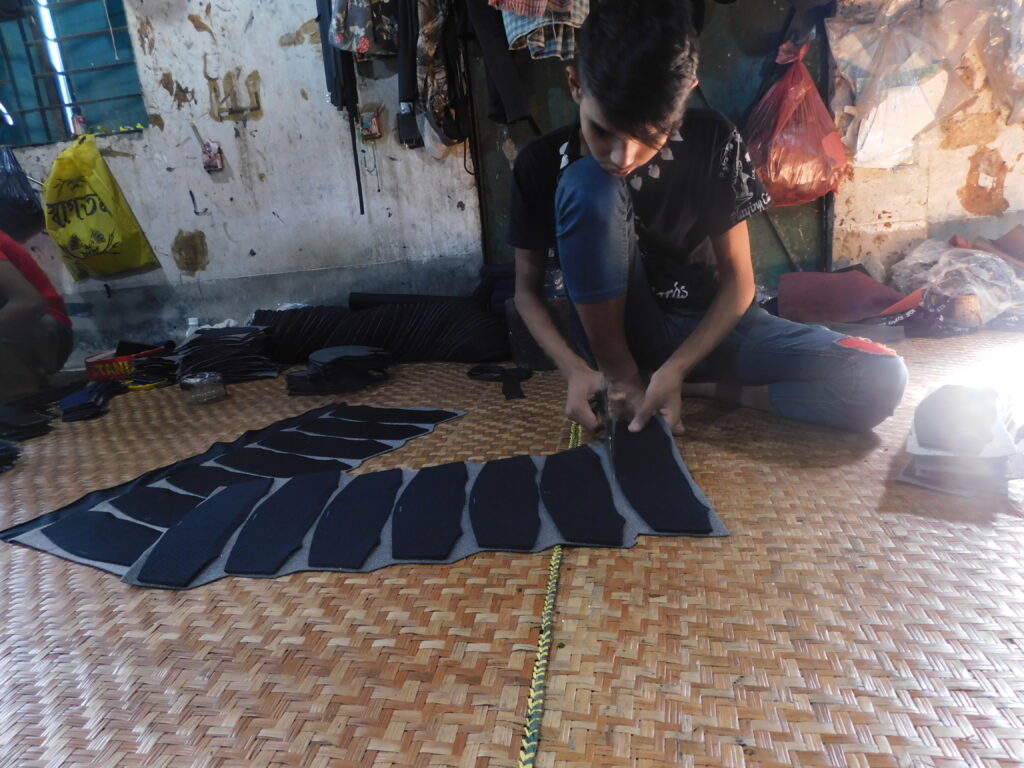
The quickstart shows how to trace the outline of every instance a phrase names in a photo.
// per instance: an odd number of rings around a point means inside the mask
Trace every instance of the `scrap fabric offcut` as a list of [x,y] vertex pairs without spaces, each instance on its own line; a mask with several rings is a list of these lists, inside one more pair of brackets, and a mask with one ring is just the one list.
[[338,404],[325,406],[244,435],[232,443],[217,443],[205,453],[147,473],[123,485],[91,493],[68,506],[0,532],[0,538],[116,574],[132,585],[175,589],[191,588],[228,576],[273,577],[304,570],[370,571],[396,563],[450,563],[482,550],[534,552],[559,544],[612,547],[632,547],[640,534],[711,536],[728,534],[705,496],[693,481],[663,421],[654,421],[639,434],[617,429],[609,445],[575,448],[546,457],[514,456],[484,463],[456,462],[414,470],[394,469],[352,477],[348,470],[462,415],[459,411]]

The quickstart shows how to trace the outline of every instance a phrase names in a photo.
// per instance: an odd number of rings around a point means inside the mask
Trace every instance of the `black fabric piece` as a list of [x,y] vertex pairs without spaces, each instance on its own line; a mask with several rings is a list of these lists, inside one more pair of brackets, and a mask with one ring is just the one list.
[[462,461],[420,469],[406,487],[396,504],[392,521],[392,554],[396,559],[441,560],[448,556],[462,532],[461,523],[462,511],[465,503],[466,468]]
[[526,398],[521,386],[522,381],[531,378],[533,371],[526,368],[508,368],[493,364],[480,364],[470,369],[467,373],[468,377],[475,380],[501,382],[504,396],[508,400]]
[[0,405],[0,439],[19,441],[28,439],[48,433],[51,429],[50,424],[52,417],[33,411],[8,405]]
[[66,517],[43,529],[43,533],[56,545],[70,554],[86,559],[126,566],[132,565],[161,535],[157,530],[121,519],[107,512],[83,511],[76,515]]
[[20,449],[16,443],[8,440],[0,439],[0,473],[9,470],[14,465],[20,454]]
[[248,446],[225,454],[216,461],[220,464],[233,469],[271,477],[286,478],[305,474],[330,471],[342,471],[351,469],[353,465],[341,461],[316,459],[301,455],[264,450],[254,446]]
[[277,377],[280,367],[266,355],[269,335],[263,328],[252,326],[239,326],[223,328],[202,328],[186,343],[177,349],[138,358],[135,363],[136,374],[147,380],[156,380],[161,378],[178,379],[200,372],[213,372],[220,373],[225,384]]
[[109,501],[119,511],[132,518],[149,524],[167,528],[175,524],[204,500],[203,498],[176,492],[169,489],[142,486]]
[[128,391],[124,384],[115,380],[105,380],[92,382],[76,392],[63,398],[60,402],[60,407],[62,411],[62,421],[71,422],[95,418],[106,413],[109,401],[115,396]]
[[540,486],[541,496],[557,527],[567,541],[572,543],[621,547],[624,519],[616,512],[610,487],[599,458],[590,448],[584,446],[548,456],[545,461]]
[[291,554],[301,547],[305,535],[323,509],[330,495],[338,488],[339,472],[327,472],[303,476],[289,481],[258,506],[254,513],[241,529],[225,565],[226,573],[272,575],[282,566]]
[[254,479],[251,475],[247,475],[212,466],[196,465],[177,470],[173,470],[167,475],[166,480],[175,486],[187,492],[203,496],[207,496],[221,486],[227,486]]
[[435,424],[443,422],[455,417],[455,413],[451,411],[426,409],[422,410],[395,408],[385,408],[369,406],[343,404],[326,415],[343,419],[373,422],[408,424]]
[[321,418],[300,426],[302,431],[319,435],[353,439],[360,439],[365,438],[379,440],[406,440],[426,433],[430,430],[425,427],[409,424],[394,424],[359,421],[351,421],[334,418]]
[[611,452],[615,474],[624,495],[641,517],[658,533],[711,533],[710,511],[695,495],[693,488],[676,461],[676,447],[672,438],[661,425],[652,419],[642,431],[635,433],[629,431],[626,422],[617,422],[612,429]]
[[403,481],[403,473],[399,468],[358,476],[348,483],[326,508],[312,539],[309,556],[309,566],[317,568],[360,568],[380,541],[380,533],[391,512],[397,492]]
[[384,371],[390,364],[392,356],[385,350],[372,347],[353,345],[331,347],[315,351],[309,357],[308,361],[310,372],[316,377],[328,379],[355,373],[360,374]]
[[305,434],[300,432],[282,431],[259,440],[256,445],[296,454],[329,458],[362,460],[389,450],[391,447],[386,444],[371,440],[348,440],[340,438],[331,438]]
[[334,307],[318,307],[279,311],[261,310],[256,312],[254,322],[268,326],[273,342],[272,349],[276,360],[299,362],[315,349],[344,345],[364,345],[389,350],[395,363],[417,362],[429,360],[457,362],[485,362],[508,359],[509,347],[506,329],[502,320],[484,309],[476,300],[469,298],[452,298],[444,302],[432,301],[388,304],[353,312],[339,312]]
[[480,547],[491,549],[531,550],[535,544],[540,527],[539,508],[539,495],[536,479],[536,466],[529,456],[517,456],[509,458],[490,461],[483,466],[475,481],[470,495],[469,512],[475,536]]
[[225,545],[239,525],[243,523],[257,501],[267,493],[272,484],[271,480],[262,478],[226,488],[205,501],[162,536],[138,572],[138,580],[152,585],[184,588],[210,563],[220,555]]

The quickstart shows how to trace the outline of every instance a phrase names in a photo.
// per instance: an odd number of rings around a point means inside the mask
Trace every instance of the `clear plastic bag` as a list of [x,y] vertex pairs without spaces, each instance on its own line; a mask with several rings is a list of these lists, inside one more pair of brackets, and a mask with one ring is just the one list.
[[921,133],[965,106],[976,96],[956,71],[956,67],[970,43],[977,38],[988,17],[991,0],[972,3],[950,0],[921,7],[890,3],[880,22],[861,23],[847,19],[827,19],[826,24],[838,71],[852,92],[856,124],[847,136],[854,153],[854,166],[889,168],[913,161],[915,140]]
[[986,37],[980,49],[994,97],[1008,109],[1008,123],[1024,122],[1024,0],[995,0],[995,7],[988,24]]
[[983,251],[953,247],[940,240],[926,240],[912,250],[908,256],[893,266],[891,283],[898,291],[907,294],[920,288],[924,289],[923,303],[926,307],[939,304],[948,299],[971,295],[977,296],[981,321],[985,326],[1005,313],[1012,313],[1024,309],[1024,284],[1009,265],[996,255]]
[[810,44],[799,47],[788,41],[779,50],[776,63],[790,65],[785,74],[770,87],[751,113],[746,132],[750,155],[775,206],[794,205],[813,201],[838,188],[848,164],[845,150],[833,119],[803,61]]

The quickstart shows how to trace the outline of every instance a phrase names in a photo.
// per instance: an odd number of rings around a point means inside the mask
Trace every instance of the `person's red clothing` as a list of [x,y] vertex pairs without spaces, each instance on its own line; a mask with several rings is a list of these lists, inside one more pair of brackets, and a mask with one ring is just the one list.
[[64,301],[55,289],[43,270],[38,265],[27,249],[5,233],[0,230],[0,260],[8,260],[40,294],[46,303],[48,312],[54,319],[71,328],[71,322]]

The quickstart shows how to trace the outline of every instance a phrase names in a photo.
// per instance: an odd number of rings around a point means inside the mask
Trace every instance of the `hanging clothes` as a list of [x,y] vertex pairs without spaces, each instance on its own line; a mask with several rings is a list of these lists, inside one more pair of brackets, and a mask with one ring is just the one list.
[[562,10],[547,10],[542,17],[526,16],[503,10],[502,14],[508,43],[511,50],[526,48],[534,59],[557,58],[564,60],[572,60],[575,56],[575,34],[586,18],[590,9],[590,0],[568,0]]
[[361,59],[373,57],[398,55],[397,31],[398,27],[397,10],[395,0],[334,0],[330,32],[332,44],[339,49],[351,52]]
[[419,34],[417,44],[417,67],[418,99],[428,121],[444,144],[451,146],[469,138],[472,121],[470,112],[467,67],[464,58],[460,32],[466,25],[464,6],[449,0],[419,0]]
[[518,15],[534,17],[543,17],[548,11],[559,12],[565,12],[573,0],[489,0],[489,4],[497,10],[510,12]]
[[468,19],[483,56],[488,87],[488,117],[499,123],[509,124],[527,118],[539,136],[540,132],[530,113],[527,94],[528,90],[519,66],[530,59],[523,51],[512,52],[508,48],[501,12],[485,0],[465,0]]

